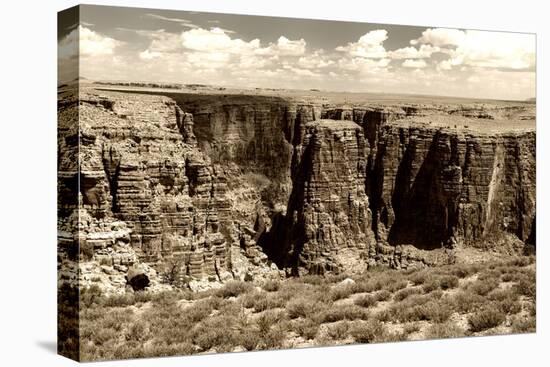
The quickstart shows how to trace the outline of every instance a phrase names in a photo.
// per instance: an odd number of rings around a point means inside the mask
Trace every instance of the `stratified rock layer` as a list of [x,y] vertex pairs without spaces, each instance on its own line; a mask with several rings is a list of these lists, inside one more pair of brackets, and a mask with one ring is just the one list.
[[[535,137],[532,105],[501,105],[406,105],[398,103],[363,103],[353,106],[276,96],[168,93],[163,96],[144,93],[103,91],[86,88],[77,100],[60,101],[60,116],[70,119],[78,106],[81,127],[60,126],[59,182],[59,212],[61,226],[77,209],[93,218],[93,224],[81,230],[72,241],[89,244],[96,250],[105,248],[101,234],[123,222],[128,234],[108,246],[129,243],[140,261],[156,266],[176,261],[191,278],[212,277],[219,280],[232,276],[244,278],[254,269],[271,268],[270,260],[296,274],[306,270],[313,273],[356,268],[378,262],[404,267],[422,259],[422,251],[447,249],[495,240],[504,233],[526,243],[535,243]],[[408,246],[414,246],[414,254],[403,250]],[[78,155],[81,165],[73,163]]]

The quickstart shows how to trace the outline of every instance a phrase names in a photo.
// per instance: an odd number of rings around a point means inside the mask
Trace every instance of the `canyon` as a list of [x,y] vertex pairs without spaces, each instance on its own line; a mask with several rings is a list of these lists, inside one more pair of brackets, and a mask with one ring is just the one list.
[[[60,93],[58,101],[58,232],[60,261],[81,259],[80,271],[65,275],[88,285],[99,276],[106,289],[118,292],[128,286],[164,289],[168,275],[197,288],[230,280],[360,271],[379,265],[403,269],[451,263],[461,249],[476,248],[484,251],[521,253],[534,250],[536,210],[536,153],[535,104],[526,102],[489,101],[308,92],[146,89],[86,84],[73,93]],[[147,277],[147,283],[129,281],[137,275]]]

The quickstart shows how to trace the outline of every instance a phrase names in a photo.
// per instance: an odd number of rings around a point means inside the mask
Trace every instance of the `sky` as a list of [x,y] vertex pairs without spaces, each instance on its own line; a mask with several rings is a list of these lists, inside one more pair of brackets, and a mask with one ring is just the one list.
[[349,22],[147,9],[83,5],[79,9],[60,13],[58,20],[58,74],[60,82],[74,78],[76,66],[80,76],[94,80],[158,82],[191,84],[196,83],[239,88],[264,88],[317,89],[330,91],[415,94],[515,100],[522,100],[535,97],[535,54],[536,40],[533,34]]

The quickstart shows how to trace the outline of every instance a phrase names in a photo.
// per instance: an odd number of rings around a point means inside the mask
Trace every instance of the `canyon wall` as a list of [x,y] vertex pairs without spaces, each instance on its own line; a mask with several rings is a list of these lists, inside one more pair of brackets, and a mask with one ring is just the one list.
[[[139,260],[154,267],[175,260],[191,278],[213,277],[220,280],[241,273],[239,267],[274,267],[271,262],[295,274],[303,272],[319,273],[365,267],[369,264],[382,263],[404,267],[418,259],[402,253],[403,245],[427,252],[494,241],[504,234],[524,243],[535,243],[535,132],[531,106],[454,106],[369,103],[351,107],[314,100],[254,95],[167,93],[152,94],[88,89],[81,93],[79,101],[60,101],[60,116],[72,114],[75,106],[79,108],[80,128],[60,125],[59,212],[61,228],[72,219],[78,221],[80,247],[101,254],[114,245],[132,248]],[[118,261],[119,269],[124,270],[132,263]],[[66,247],[75,239],[65,235]],[[74,165],[76,154],[80,159],[80,166]]]
[[[534,111],[531,105],[425,105],[411,106],[374,103],[370,106],[344,107],[309,101],[260,96],[203,96],[199,103],[190,95],[169,94],[181,107],[199,117],[201,133],[196,135],[219,156],[219,152],[232,152],[223,158],[285,184],[286,190],[279,200],[286,203],[286,210],[270,211],[271,224],[260,238],[260,244],[272,259],[284,266],[297,264],[319,271],[341,267],[347,261],[338,258],[353,249],[352,257],[376,260],[398,266],[407,264],[401,257],[400,245],[409,245],[422,250],[452,248],[457,244],[468,246],[497,240],[504,234],[513,234],[519,241],[534,243],[535,199],[535,150]],[[268,148],[275,156],[254,147],[259,145]]]

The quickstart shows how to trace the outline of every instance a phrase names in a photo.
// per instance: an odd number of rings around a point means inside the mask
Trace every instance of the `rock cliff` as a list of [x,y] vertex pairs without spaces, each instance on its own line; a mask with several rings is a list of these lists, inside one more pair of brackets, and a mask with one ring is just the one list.
[[[403,267],[420,262],[429,263],[422,255],[463,246],[474,246],[512,236],[516,242],[535,244],[535,133],[533,105],[516,103],[405,104],[397,102],[363,101],[352,105],[315,99],[260,95],[112,91],[87,88],[76,98],[59,99],[59,226],[64,229],[75,212],[89,219],[77,236],[64,234],[62,247],[76,246],[103,255],[107,247],[128,245],[136,254],[136,260],[160,270],[168,261],[177,262],[186,276],[221,280],[266,268],[276,272],[277,266],[293,273],[360,269],[377,262]],[[62,123],[73,119],[78,112],[80,127]]]

